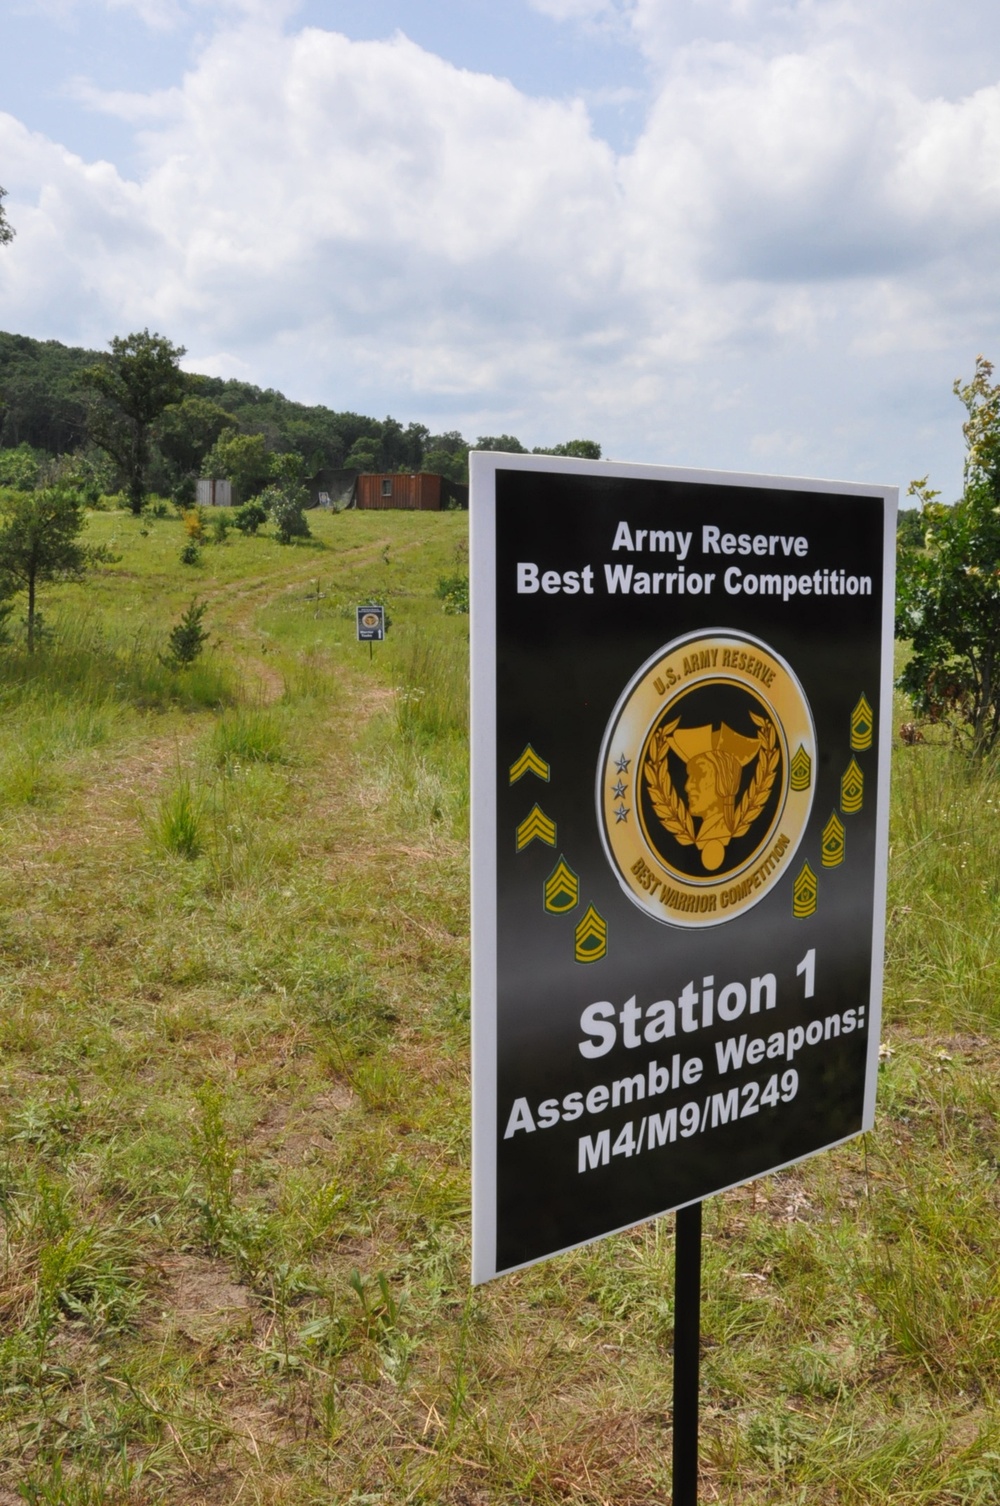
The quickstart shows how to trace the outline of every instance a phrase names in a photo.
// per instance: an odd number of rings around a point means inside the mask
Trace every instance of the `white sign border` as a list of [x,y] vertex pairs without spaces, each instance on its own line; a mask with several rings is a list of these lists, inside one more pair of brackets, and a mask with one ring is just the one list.
[[863,1121],[860,1130],[763,1172],[713,1189],[712,1196],[849,1142],[873,1127],[880,1042],[888,852],[889,783],[891,758],[896,537],[899,487],[820,479],[473,450],[470,454],[470,622],[471,720],[470,724],[472,1146],[472,1284],[477,1285],[638,1226],[688,1204],[671,1205],[625,1225],[499,1271],[496,1264],[497,1128],[497,767],[495,522],[497,470],[739,486],[749,489],[809,491],[846,496],[882,497],[884,505],[882,655],[877,773],[878,821],[875,854],[871,984]]

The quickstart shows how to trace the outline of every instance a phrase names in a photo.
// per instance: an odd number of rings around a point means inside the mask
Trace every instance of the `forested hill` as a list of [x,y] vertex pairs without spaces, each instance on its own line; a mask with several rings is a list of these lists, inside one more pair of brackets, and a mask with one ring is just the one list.
[[[354,466],[363,470],[430,469],[459,482],[467,479],[468,442],[457,430],[435,435],[423,425],[373,417],[294,402],[279,392],[240,381],[187,374],[185,400],[165,412],[159,436],[165,468],[169,472],[198,452],[200,435],[206,452],[225,425],[233,425],[242,433],[263,435],[269,452],[298,452],[310,474],[324,467]],[[54,456],[78,450],[87,444],[87,397],[81,378],[85,369],[108,359],[106,353],[0,332],[0,451],[25,445]],[[548,453],[569,453],[599,459],[601,446],[585,439],[554,446]],[[514,436],[479,436],[475,447],[522,451],[526,448]],[[167,490],[168,475],[152,481]]]
[[[418,424],[405,429],[390,417],[383,423],[372,417],[298,403],[271,389],[264,390],[249,383],[191,374],[186,378],[190,395],[210,400],[233,417],[242,431],[264,434],[270,450],[299,452],[313,468],[342,465],[357,440],[367,438],[384,444],[391,470],[410,461],[420,464],[424,446],[415,440],[432,437]],[[24,443],[54,455],[74,450],[86,442],[86,395],[80,380],[83,370],[106,359],[104,353],[8,333],[0,333],[0,448],[12,448]]]

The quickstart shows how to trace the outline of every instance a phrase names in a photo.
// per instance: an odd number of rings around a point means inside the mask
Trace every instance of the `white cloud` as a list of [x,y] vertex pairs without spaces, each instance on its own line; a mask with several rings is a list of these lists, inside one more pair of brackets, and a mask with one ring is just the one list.
[[559,21],[570,21],[589,20],[607,15],[615,9],[614,0],[530,0],[532,8]]
[[[530,99],[502,80],[458,69],[399,35],[386,42],[354,42],[327,30],[282,28],[286,7],[241,0],[239,20],[224,24],[177,87],[151,95],[86,91],[86,102],[136,126],[143,167],[132,181],[107,164],[89,163],[0,115],[0,158],[18,239],[0,258],[4,326],[89,342],[148,323],[189,346],[188,365],[252,376],[306,398],[468,425],[470,433],[507,428],[534,442],[590,431],[618,453],[718,464],[788,464],[824,472],[903,465],[908,434],[935,430],[953,377],[998,335],[995,241],[1000,227],[1000,86],[992,82],[953,96],[923,94],[904,69],[887,70],[863,55],[864,14],[876,41],[899,11],[897,0],[873,0],[865,13],[845,0],[638,0],[618,6],[658,71],[655,95],[635,150],[620,158],[594,134],[583,103]],[[534,0],[565,20],[597,21],[613,7],[588,0]],[[924,387],[912,390],[914,358],[922,363]],[[952,465],[952,438],[933,439]],[[926,451],[908,468],[927,470]]]

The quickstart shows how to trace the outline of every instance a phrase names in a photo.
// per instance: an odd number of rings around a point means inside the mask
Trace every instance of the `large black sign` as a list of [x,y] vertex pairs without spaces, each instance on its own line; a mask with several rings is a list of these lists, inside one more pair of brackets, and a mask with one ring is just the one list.
[[830,1147],[872,1124],[877,1059],[885,872],[895,505],[894,489],[478,453],[472,454],[474,1279],[479,1281],[633,1224]]

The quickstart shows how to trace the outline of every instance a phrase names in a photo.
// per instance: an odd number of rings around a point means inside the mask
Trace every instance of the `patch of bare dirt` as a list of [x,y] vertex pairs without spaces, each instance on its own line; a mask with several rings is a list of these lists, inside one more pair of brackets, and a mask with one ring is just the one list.
[[356,1105],[358,1099],[346,1083],[335,1082],[305,1110],[279,1102],[272,1105],[265,1117],[259,1123],[252,1141],[257,1149],[270,1148],[286,1164],[310,1162],[329,1154],[335,1143],[338,1117]]
[[166,1258],[162,1263],[164,1280],[158,1295],[161,1327],[179,1332],[199,1345],[219,1339],[236,1326],[244,1326],[255,1317],[256,1309],[251,1293],[231,1280],[230,1274],[222,1264],[194,1256],[179,1255]]

